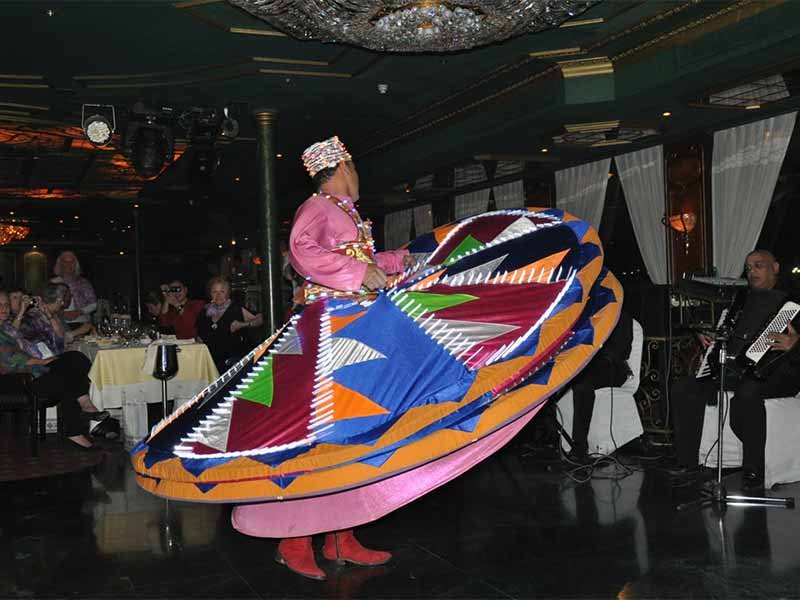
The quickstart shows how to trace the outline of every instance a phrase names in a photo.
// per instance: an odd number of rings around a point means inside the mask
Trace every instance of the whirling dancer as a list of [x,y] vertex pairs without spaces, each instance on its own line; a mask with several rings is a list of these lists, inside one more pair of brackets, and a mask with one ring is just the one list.
[[[298,208],[291,230],[289,248],[291,265],[307,280],[302,288],[304,304],[335,297],[362,297],[384,287],[387,273],[398,273],[414,263],[407,250],[375,253],[369,220],[362,220],[355,205],[359,198],[359,177],[351,156],[337,136],[311,145],[303,152],[302,159],[317,191]],[[366,566],[384,565],[392,558],[389,552],[370,550],[361,545],[350,530],[326,533],[323,554],[326,559]],[[284,538],[278,545],[276,560],[301,575],[315,579],[325,579],[325,574],[315,562],[311,536]],[[239,508],[238,518],[247,519],[247,506]]]
[[[282,539],[279,557],[296,571],[322,578],[311,551],[309,535],[346,530],[377,520],[464,473],[507,443],[539,410],[551,394],[570,382],[605,342],[618,319],[622,297],[621,285],[603,266],[603,251],[597,234],[589,225],[557,209],[512,209],[495,211],[440,227],[415,239],[408,248],[421,264],[390,279],[382,292],[385,274],[411,262],[403,253],[373,254],[369,231],[352,204],[358,193],[358,176],[344,147],[336,140],[312,146],[306,156],[312,175],[330,175],[297,213],[289,249],[297,270],[306,276],[304,309],[198,395],[160,423],[131,453],[138,484],[153,494],[186,501],[235,503],[232,526],[250,536]],[[328,534],[326,556],[371,565],[391,558],[363,548],[350,535]]]

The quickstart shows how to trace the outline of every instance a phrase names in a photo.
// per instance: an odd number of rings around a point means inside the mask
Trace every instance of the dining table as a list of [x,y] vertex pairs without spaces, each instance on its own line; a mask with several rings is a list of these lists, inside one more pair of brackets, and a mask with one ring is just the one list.
[[88,376],[91,381],[90,398],[98,410],[106,410],[120,420],[126,448],[131,448],[148,433],[155,415],[158,419],[163,415],[162,402],[162,382],[153,376],[158,344],[175,344],[178,348],[178,370],[176,375],[167,381],[167,397],[176,409],[195,396],[217,378],[219,374],[206,345],[192,340],[163,339],[123,340],[106,337],[83,338],[72,345],[71,349],[80,351],[93,362]]

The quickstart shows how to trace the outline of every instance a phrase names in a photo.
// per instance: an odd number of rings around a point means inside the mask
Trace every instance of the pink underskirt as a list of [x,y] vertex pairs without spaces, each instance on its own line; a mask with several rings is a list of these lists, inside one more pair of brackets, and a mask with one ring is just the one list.
[[322,496],[292,500],[240,505],[233,509],[232,524],[235,529],[250,536],[270,538],[297,537],[350,528],[374,521],[403,506],[457,477],[502,447],[530,421],[544,404],[544,401],[531,411],[480,440],[439,459],[398,475],[353,489]]

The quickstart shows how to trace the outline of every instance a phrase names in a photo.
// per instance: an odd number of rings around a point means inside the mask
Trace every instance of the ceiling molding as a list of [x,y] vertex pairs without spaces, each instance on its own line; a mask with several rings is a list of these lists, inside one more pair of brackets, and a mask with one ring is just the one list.
[[281,37],[288,37],[286,34],[276,30],[250,28],[236,27],[229,27],[228,31],[233,34],[250,35],[260,36]]
[[219,3],[225,0],[183,0],[185,1],[178,2],[174,4],[174,7],[178,9],[192,8],[198,6]]
[[606,56],[600,57],[586,58],[564,61],[559,61],[558,64],[564,78],[567,79],[580,77],[610,74],[614,74],[614,65]]
[[565,131],[572,133],[581,133],[600,132],[612,130],[618,128],[620,124],[620,120],[610,120],[611,121],[581,123],[577,124],[566,124],[563,126]]
[[590,25],[601,24],[605,22],[604,17],[599,17],[597,18],[593,18],[570,20],[565,22],[560,25],[559,24],[559,28],[568,28],[585,26]]
[[263,74],[282,75],[304,76],[313,77],[344,78],[350,78],[353,76],[349,73],[316,71],[310,71],[287,69],[272,69],[260,68],[258,71]]
[[8,107],[14,109],[39,110],[37,111],[49,111],[51,107],[42,105],[33,105],[29,104],[19,103],[0,101],[0,107]]
[[572,47],[570,48],[565,48],[539,51],[529,52],[528,56],[532,58],[542,59],[553,58],[583,54],[585,52],[579,47]]
[[262,63],[293,64],[299,65],[318,66],[328,66],[331,64],[327,61],[300,59],[287,58],[273,57],[256,56],[252,57],[253,62]]

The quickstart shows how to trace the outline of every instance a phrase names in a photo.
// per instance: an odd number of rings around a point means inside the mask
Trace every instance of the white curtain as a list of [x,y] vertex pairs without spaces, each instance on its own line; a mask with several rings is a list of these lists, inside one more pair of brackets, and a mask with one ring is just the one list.
[[634,231],[645,266],[652,282],[659,285],[669,283],[666,249],[666,233],[663,219],[665,212],[665,193],[663,147],[660,145],[615,157],[617,168]]
[[413,215],[416,235],[419,236],[425,233],[432,231],[433,227],[432,209],[430,203],[422,206],[418,206],[413,209]]
[[[490,189],[487,188],[464,194],[460,194],[455,197],[455,218],[458,220],[470,216],[479,214],[485,212],[488,208]],[[482,164],[474,164],[463,167],[456,168],[454,175],[454,187],[458,188],[486,181],[486,175],[485,170]]]
[[393,250],[398,248],[409,241],[411,221],[413,214],[413,209],[408,209],[387,214],[384,218],[384,244],[386,250]]
[[524,207],[525,201],[524,189],[522,180],[519,180],[493,187],[496,209],[502,209],[517,208]]
[[741,274],[746,255],[755,248],[773,195],[776,182],[794,127],[797,113],[793,112],[734,128],[715,132],[712,167],[712,226],[714,263],[720,277],[737,277]]
[[556,206],[587,222],[595,229],[599,229],[605,197],[608,179],[608,175],[611,158],[598,161],[555,172],[556,184]]

